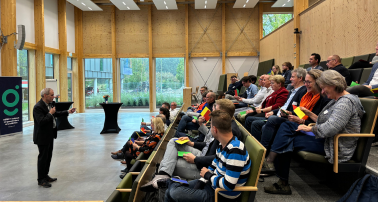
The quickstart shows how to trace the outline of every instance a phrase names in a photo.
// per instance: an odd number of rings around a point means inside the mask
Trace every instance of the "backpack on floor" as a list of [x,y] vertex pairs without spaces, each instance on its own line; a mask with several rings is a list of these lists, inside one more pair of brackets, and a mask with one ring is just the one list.
[[[142,200],[142,202],[164,202],[164,199],[166,188],[162,189],[159,189],[153,192],[148,192]],[[157,164],[155,174],[153,174],[152,179],[153,179],[158,172],[158,168],[160,167],[160,164]]]
[[378,177],[373,176],[367,173],[364,177],[359,179],[355,182],[353,184],[346,194],[340,199],[339,198],[338,202],[374,202],[378,201]]

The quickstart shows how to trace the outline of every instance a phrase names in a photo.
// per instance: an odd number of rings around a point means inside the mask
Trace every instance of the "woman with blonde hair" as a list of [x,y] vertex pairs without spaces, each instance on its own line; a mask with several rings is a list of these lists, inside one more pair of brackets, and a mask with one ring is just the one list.
[[[164,124],[161,118],[157,117],[151,119],[151,130],[154,132],[143,141],[134,141],[134,143],[130,140],[126,143],[122,150],[124,154],[127,167],[123,172],[128,173],[128,170],[132,167],[131,162],[132,160],[137,158],[141,153],[143,153],[147,155],[150,155],[163,136],[164,134]],[[124,174],[119,177],[123,178]]]
[[278,65],[274,65],[272,68],[272,72],[271,70],[272,74],[273,75],[282,75],[282,71],[280,67]]

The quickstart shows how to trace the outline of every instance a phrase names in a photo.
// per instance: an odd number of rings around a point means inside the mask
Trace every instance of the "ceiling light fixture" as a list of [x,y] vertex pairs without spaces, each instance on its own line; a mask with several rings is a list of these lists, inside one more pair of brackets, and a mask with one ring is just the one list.
[[246,7],[246,4],[244,4],[243,7]]
[[282,7],[283,7],[287,4],[283,4]]
[[207,1],[205,1],[205,4],[207,4]]
[[126,7],[126,3],[125,2],[121,2],[125,5]]
[[129,9],[131,8],[127,7],[128,10],[131,10]]
[[286,2],[290,2],[290,0],[289,0]]
[[82,5],[87,6],[83,3],[82,1]]
[[166,4],[166,2],[164,1],[165,6]]
[[88,9],[92,10],[89,6]]
[[248,0],[245,2],[248,3],[250,1]]
[[168,9],[168,6],[166,6],[166,9]]
[[206,10],[206,5],[204,7]]

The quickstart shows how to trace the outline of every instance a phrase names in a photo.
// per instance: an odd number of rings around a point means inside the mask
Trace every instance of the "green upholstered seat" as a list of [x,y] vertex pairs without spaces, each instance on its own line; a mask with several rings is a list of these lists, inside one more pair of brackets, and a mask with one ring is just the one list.
[[353,63],[354,57],[353,55],[353,57],[343,58],[342,58],[341,62],[343,65],[344,66],[348,69]]
[[349,72],[351,77],[351,80],[355,82],[358,81],[356,82],[360,83],[361,76],[363,71],[364,70],[360,68],[358,69],[348,69]]
[[303,68],[306,69],[310,67],[310,64],[305,64]]
[[[338,164],[338,172],[358,172],[361,174],[363,174],[365,170],[365,167],[369,153],[372,141],[373,141],[374,137],[359,137],[356,148],[355,152],[350,161]],[[370,99],[360,98],[361,103],[364,108],[366,112],[361,121],[361,133],[366,134],[372,134],[375,124],[375,119],[377,115],[378,101],[377,99]],[[316,154],[309,152],[301,151],[297,154],[305,160],[314,162],[323,163],[330,163],[321,155]]]
[[363,68],[362,74],[360,80],[360,84],[362,84],[366,82],[367,81],[372,70],[372,68]]
[[328,70],[328,66],[326,65],[327,63],[327,61],[321,61],[319,64],[319,66],[323,67],[324,70]]
[[246,90],[246,89],[243,85],[240,90],[239,95],[242,95]]
[[[117,189],[131,189],[132,187],[133,182],[132,175],[131,173],[127,173],[124,177],[120,183],[116,188]],[[130,196],[130,192],[121,192],[121,201],[126,201],[128,200]]]
[[259,63],[257,74],[257,76],[260,76],[264,74],[267,74],[270,70],[274,64],[274,59],[272,59],[270,60],[264,61]]
[[158,151],[152,151],[152,152],[146,162],[148,164],[150,164],[154,157],[156,152]]
[[352,64],[360,60],[368,61],[369,57],[369,54],[367,54],[365,55],[355,56]]
[[132,190],[130,193],[128,200],[129,202],[133,202],[135,195],[136,191],[141,180],[141,179],[148,168],[149,166],[149,164],[145,164],[143,168],[140,172],[140,173],[134,181],[133,180],[132,186],[129,186],[133,189]]
[[118,202],[122,201],[122,196],[121,192],[120,192],[116,190],[115,189],[106,201],[107,202]]
[[368,62],[371,62],[372,60],[376,55],[376,53],[371,53],[373,54],[369,54]]
[[304,68],[305,64],[302,64],[297,67],[299,67]]
[[227,86],[228,88],[227,83],[227,75],[225,74],[221,74],[223,75],[220,75],[218,87],[218,91],[226,92],[227,90]]

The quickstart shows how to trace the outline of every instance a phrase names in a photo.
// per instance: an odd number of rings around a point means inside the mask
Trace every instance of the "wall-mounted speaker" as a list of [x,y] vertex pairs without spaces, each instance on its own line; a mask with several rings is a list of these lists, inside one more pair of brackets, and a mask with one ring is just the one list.
[[26,38],[25,31],[25,26],[23,25],[18,25],[18,40],[16,45],[15,46],[16,49],[21,50],[23,49],[25,42],[25,36]]

